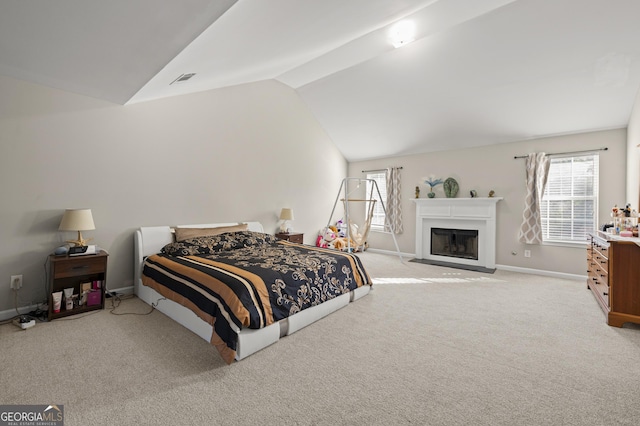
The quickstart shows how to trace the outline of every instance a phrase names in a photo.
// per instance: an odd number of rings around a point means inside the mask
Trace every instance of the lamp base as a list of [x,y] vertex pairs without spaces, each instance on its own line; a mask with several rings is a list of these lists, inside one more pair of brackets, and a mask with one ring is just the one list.
[[81,231],[78,231],[78,238],[75,240],[68,240],[65,242],[69,243],[74,244],[75,247],[78,247],[87,246],[87,242],[91,241],[92,239],[93,238],[88,239],[84,239],[82,236]]

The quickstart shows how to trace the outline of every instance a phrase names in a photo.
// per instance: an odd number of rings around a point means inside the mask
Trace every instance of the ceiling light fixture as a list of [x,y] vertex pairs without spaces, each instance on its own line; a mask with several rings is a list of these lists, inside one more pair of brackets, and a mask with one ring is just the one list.
[[396,23],[390,27],[388,35],[390,40],[395,48],[398,48],[415,41],[416,27],[413,21],[404,20]]

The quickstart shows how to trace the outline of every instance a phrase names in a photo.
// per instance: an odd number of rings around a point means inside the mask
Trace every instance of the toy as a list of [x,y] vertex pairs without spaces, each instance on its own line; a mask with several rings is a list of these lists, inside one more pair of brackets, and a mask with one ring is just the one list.
[[346,251],[350,248],[352,252],[359,251],[360,246],[356,241],[361,241],[363,237],[359,232],[357,224],[351,224],[350,234],[350,239],[346,239],[346,224],[343,220],[339,220],[335,226],[331,225],[325,228],[320,231],[316,240],[316,246],[324,248],[335,249]]
[[344,251],[348,250],[350,245],[351,251],[358,251],[357,249],[358,247],[356,243],[352,239],[350,240],[344,237],[338,237],[334,242],[334,248],[338,250]]
[[341,219],[336,222],[336,225],[338,237],[346,237],[346,225],[342,219]]
[[322,230],[319,234],[316,240],[316,246],[324,248],[334,248],[334,242],[338,236],[335,230],[335,227],[327,227]]

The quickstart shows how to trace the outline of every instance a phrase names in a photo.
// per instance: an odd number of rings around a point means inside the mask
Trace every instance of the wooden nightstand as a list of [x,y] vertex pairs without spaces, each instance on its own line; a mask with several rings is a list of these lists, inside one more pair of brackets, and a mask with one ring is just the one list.
[[[72,256],[63,256],[49,255],[50,290],[48,312],[48,318],[49,320],[104,308],[108,253],[101,251],[97,254],[93,255]],[[90,305],[75,306],[70,310],[65,309],[66,305],[64,300],[62,300],[60,312],[53,312],[53,301],[51,293],[61,291],[66,288],[74,288],[74,294],[80,295],[80,290],[83,283],[89,283],[93,290],[99,292],[99,295],[91,297],[91,302],[98,302]]]
[[291,242],[303,244],[303,238],[304,234],[302,233],[297,233],[293,232],[295,233],[276,233],[275,236],[279,239],[289,241]]

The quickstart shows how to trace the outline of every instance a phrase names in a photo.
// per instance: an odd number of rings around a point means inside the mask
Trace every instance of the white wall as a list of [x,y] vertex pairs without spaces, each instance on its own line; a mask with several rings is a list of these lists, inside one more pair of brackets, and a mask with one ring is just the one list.
[[[626,129],[607,131],[561,136],[467,149],[349,163],[349,176],[364,177],[362,170],[376,169],[391,166],[403,166],[402,174],[404,233],[397,237],[401,252],[415,253],[415,204],[411,200],[414,196],[416,185],[420,185],[422,199],[426,196],[429,187],[422,184],[424,176],[434,175],[441,178],[454,177],[460,185],[459,197],[469,197],[469,191],[475,189],[480,197],[485,197],[492,188],[499,197],[505,198],[498,203],[496,264],[515,267],[544,270],[581,275],[585,274],[585,249],[543,245],[525,245],[518,242],[517,233],[521,223],[525,196],[525,180],[524,159],[513,159],[517,156],[540,151],[552,153],[593,149],[603,147],[609,148],[600,154],[600,223],[608,221],[611,207],[615,204],[622,205],[626,203],[625,193]],[[390,235],[372,232],[369,239],[370,247],[393,251],[395,249]],[[437,197],[445,197],[441,185],[436,188]],[[523,258],[524,248],[531,250],[531,258]],[[518,255],[511,255],[512,250]]]
[[626,179],[627,185],[627,191],[626,195],[627,201],[640,211],[640,122],[640,90],[636,98],[629,121],[628,127],[627,144],[627,175]]
[[133,284],[133,230],[139,226],[249,220],[261,221],[269,233],[276,230],[281,207],[292,207],[295,214],[294,228],[305,233],[305,242],[314,243],[318,229],[325,225],[338,187],[347,170],[347,163],[294,91],[275,81],[257,83],[127,106],[117,105],[0,76],[0,192],[2,200],[2,222],[0,233],[0,312],[14,308],[9,275],[24,274],[24,286],[20,293],[20,306],[45,300],[45,259],[62,241],[75,237],[75,233],[61,233],[56,231],[65,208],[87,207],[92,209],[97,230],[82,233],[110,252],[107,285],[110,290]]

